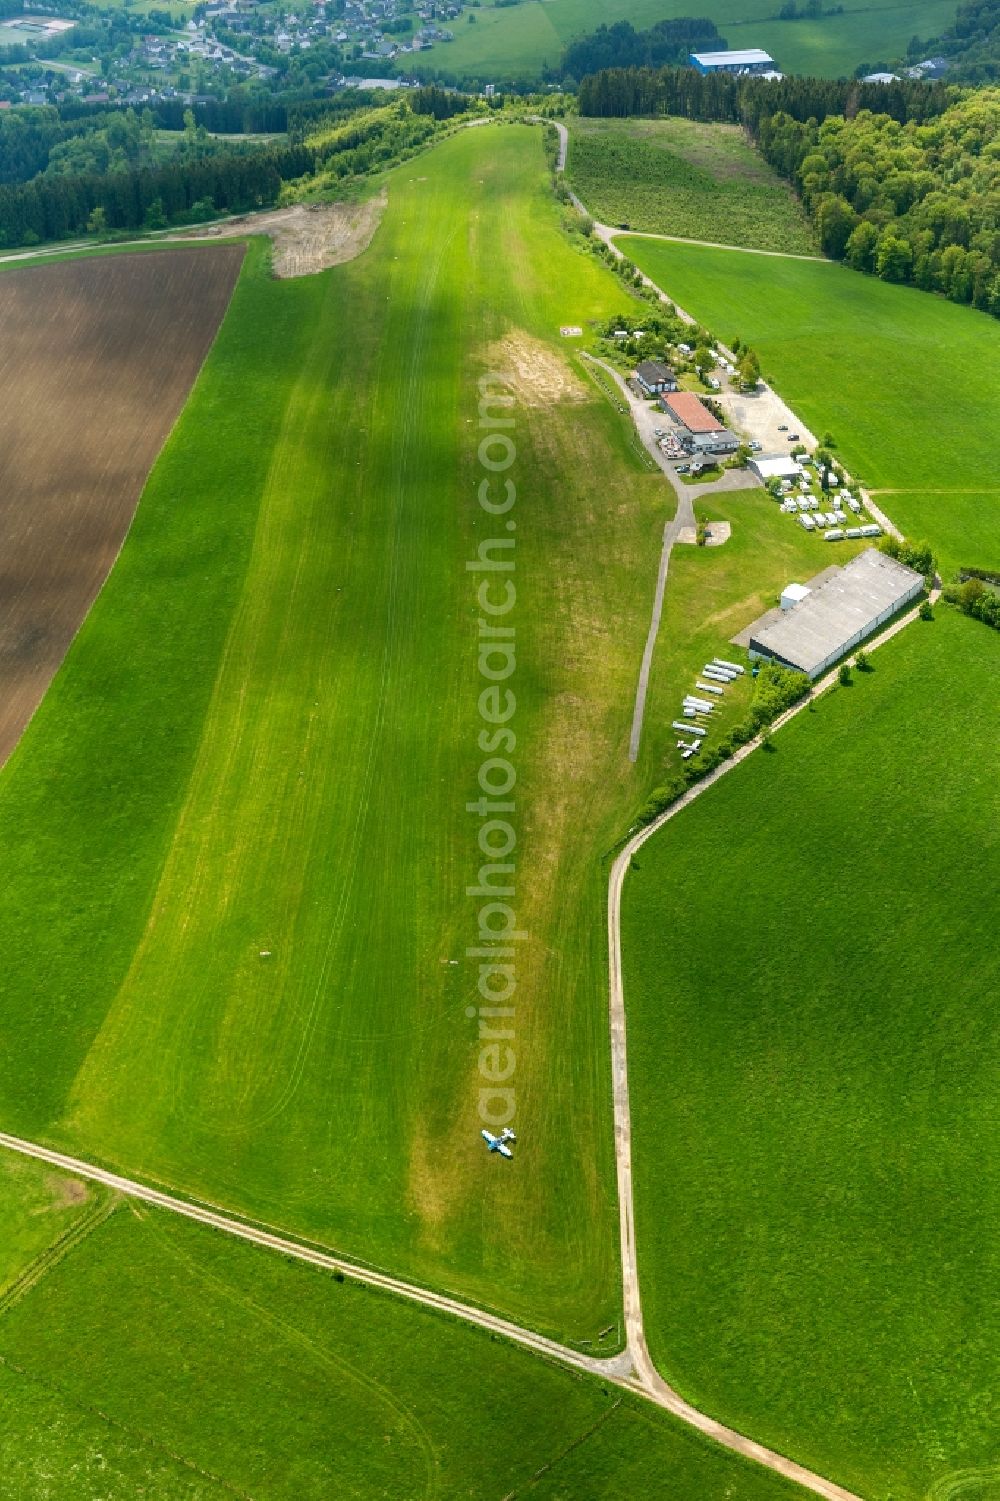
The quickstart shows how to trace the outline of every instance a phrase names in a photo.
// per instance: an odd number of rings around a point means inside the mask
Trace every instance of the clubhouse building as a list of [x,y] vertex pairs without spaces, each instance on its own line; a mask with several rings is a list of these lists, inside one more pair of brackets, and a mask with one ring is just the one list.
[[678,424],[680,442],[690,454],[723,454],[735,452],[740,443],[739,437],[727,430],[721,420],[693,393],[678,391],[660,396],[660,406]]

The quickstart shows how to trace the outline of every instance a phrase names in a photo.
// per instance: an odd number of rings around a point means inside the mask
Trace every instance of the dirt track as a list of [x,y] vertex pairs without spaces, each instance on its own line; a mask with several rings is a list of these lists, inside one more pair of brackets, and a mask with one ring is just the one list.
[[637,1281],[633,1283],[635,1303],[625,1302],[630,1337],[627,1352],[604,1360],[567,1347],[482,1309],[347,1260],[265,1228],[232,1217],[217,1207],[181,1198],[31,1141],[0,1132],[0,1148],[20,1153],[106,1187],[124,1196],[182,1216],[257,1246],[335,1273],[340,1271],[356,1281],[463,1320],[555,1362],[594,1375],[634,1393],[668,1411],[732,1451],[765,1466],[829,1501],[861,1501],[857,1496],[693,1408],[661,1379],[652,1364],[641,1331]]
[[187,396],[226,309],[242,262],[242,247],[214,247],[26,266],[0,274],[0,637],[0,765],[7,759],[47,688],[117,556],[148,473]]

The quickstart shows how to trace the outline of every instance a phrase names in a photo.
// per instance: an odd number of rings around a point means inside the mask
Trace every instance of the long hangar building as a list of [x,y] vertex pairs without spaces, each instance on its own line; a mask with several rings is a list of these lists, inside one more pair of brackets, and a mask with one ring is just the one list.
[[755,48],[689,54],[689,65],[704,74],[722,72],[780,77],[774,59],[765,51]]
[[826,571],[809,586],[793,586],[783,594],[780,618],[766,617],[750,631],[749,657],[769,659],[816,679],[920,594],[925,584],[921,574],[875,549],[868,549],[842,568]]

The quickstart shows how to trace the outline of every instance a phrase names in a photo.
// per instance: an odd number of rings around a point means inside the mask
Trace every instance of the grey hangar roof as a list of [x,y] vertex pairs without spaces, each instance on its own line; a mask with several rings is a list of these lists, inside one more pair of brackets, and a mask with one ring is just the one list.
[[749,644],[750,654],[775,658],[815,677],[860,642],[923,590],[922,575],[874,549],[868,549],[813,588],[805,599],[782,614],[780,618],[754,631]]

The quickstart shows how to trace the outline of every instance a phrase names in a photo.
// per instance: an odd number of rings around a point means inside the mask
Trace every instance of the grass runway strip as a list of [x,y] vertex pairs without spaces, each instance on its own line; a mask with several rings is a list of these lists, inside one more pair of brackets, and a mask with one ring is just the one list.
[[[571,368],[558,327],[610,314],[621,300],[616,279],[562,238],[537,130],[467,130],[389,180],[389,207],[368,253],[318,277],[275,283],[252,251],[212,356],[149,484],[122,559],[0,786],[0,832],[15,876],[0,894],[0,936],[11,954],[0,1015],[8,1050],[0,1058],[0,1115],[11,1128],[181,1189],[494,1307],[565,1339],[592,1339],[617,1320],[618,1281],[599,859],[647,784],[627,763],[628,714],[668,500],[661,479],[640,469],[619,416]],[[458,960],[475,936],[479,902],[465,894],[483,864],[467,803],[479,796],[477,608],[466,567],[491,523],[477,503],[478,377],[493,367],[511,371],[516,392],[518,515],[518,918],[531,937],[519,959],[517,1090],[524,1149],[500,1173],[478,1137],[479,1043],[465,1010],[476,995],[476,967]]]

